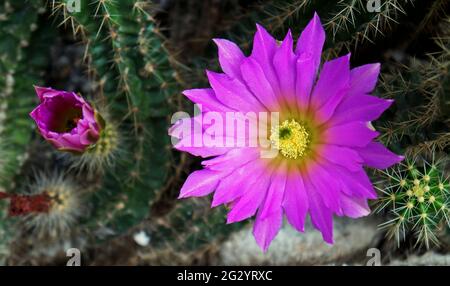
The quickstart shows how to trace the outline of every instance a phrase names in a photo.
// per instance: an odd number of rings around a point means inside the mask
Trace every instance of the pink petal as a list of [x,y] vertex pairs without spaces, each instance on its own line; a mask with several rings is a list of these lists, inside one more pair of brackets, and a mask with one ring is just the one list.
[[307,190],[309,205],[309,211],[312,223],[315,228],[321,232],[324,240],[328,243],[333,244],[333,216],[331,210],[323,203],[322,199],[319,194],[320,191],[315,188],[310,182],[308,178],[303,176],[306,192]]
[[387,100],[368,95],[362,95],[356,95],[349,97],[345,97],[342,101],[337,107],[330,121],[330,124],[337,125],[352,121],[372,121],[378,118],[393,102],[393,100]]
[[337,107],[342,101],[342,100],[346,94],[347,89],[343,89],[328,100],[320,109],[316,111],[315,117],[318,124],[321,124],[327,122],[331,118],[332,118],[335,113]]
[[298,99],[298,103],[300,106],[307,107],[309,103],[309,100],[313,84],[320,66],[321,54],[325,39],[325,32],[320,22],[319,16],[315,13],[313,19],[310,21],[301,34],[297,42],[296,53],[298,57],[296,65],[296,94]]
[[273,66],[273,59],[275,52],[277,48],[277,42],[261,25],[257,24],[257,30],[254,37],[253,48],[250,58],[252,58],[256,60],[262,68],[267,79],[275,93],[278,94],[280,89],[278,79],[275,70]]
[[176,149],[180,151],[184,151],[196,156],[200,156],[204,158],[214,156],[220,155],[226,153],[233,148],[227,147],[213,147],[197,146],[193,143],[197,140],[195,136],[202,136],[202,134],[198,134],[189,134],[183,137],[174,147]]
[[355,68],[351,70],[350,79],[350,88],[348,96],[351,96],[370,93],[375,87],[378,77],[380,70],[380,63],[375,63],[373,64],[368,64]]
[[214,191],[219,182],[219,179],[225,175],[221,172],[219,172],[208,170],[200,170],[192,173],[189,176],[182,187],[178,198],[199,197],[207,195]]
[[321,107],[329,100],[343,91],[349,89],[350,79],[350,54],[334,59],[325,63],[322,69],[318,80],[314,88],[311,99],[312,103],[316,108]]
[[237,168],[227,176],[222,179],[219,184],[213,198],[212,207],[231,202],[238,198],[243,196],[248,188],[251,188],[254,183],[257,179],[264,174],[265,170],[257,161],[251,161]]
[[91,123],[96,123],[95,114],[95,113],[91,106],[84,104],[82,108],[83,119]]
[[193,102],[197,104],[202,104],[202,111],[206,112],[209,111],[216,111],[225,112],[232,111],[231,107],[226,106],[219,101],[216,97],[213,89],[208,88],[206,89],[196,89],[186,90],[182,92],[187,97]]
[[235,169],[245,164],[250,161],[252,161],[260,157],[260,151],[256,148],[235,148],[237,149],[232,149],[227,153],[206,161],[203,161],[202,164],[205,168],[212,170],[219,171],[223,171],[231,169]]
[[312,55],[314,62],[317,66],[317,70],[320,63],[323,45],[325,41],[325,31],[322,26],[318,14],[314,13],[313,19],[310,21],[302,32],[297,42],[296,53],[298,55],[305,53]]
[[203,129],[202,123],[202,119],[201,115],[196,115],[198,116],[190,117],[186,117],[178,119],[169,129],[167,134],[178,139],[181,139],[186,136],[191,136],[190,134],[196,133],[197,134],[198,133],[200,137],[198,138],[201,138],[201,133]]
[[354,197],[363,198],[376,199],[377,195],[370,180],[367,175],[365,171],[363,170],[356,172],[351,172],[337,165],[334,165],[334,171],[338,177],[341,183],[342,191],[348,195]]
[[298,231],[304,232],[304,225],[305,219],[308,209],[308,199],[304,184],[301,175],[297,172],[288,176],[286,183],[284,200],[283,201],[283,207],[287,217],[288,222]]
[[47,93],[51,92],[55,92],[55,90],[51,88],[45,87],[34,86],[35,90],[36,93],[41,102],[42,102],[44,98],[44,94]]
[[231,108],[245,112],[250,111],[261,111],[265,109],[260,103],[253,95],[250,91],[248,91],[246,86],[237,79],[233,79],[224,74],[215,73],[207,70],[207,75],[210,83],[213,89],[218,100],[227,106],[231,107]]
[[90,145],[96,143],[99,137],[99,133],[95,131],[97,130],[91,126],[90,128],[84,129],[82,133],[79,134],[80,143],[84,145]]
[[59,139],[62,144],[64,149],[69,149],[78,151],[82,152],[87,147],[80,143],[80,135],[76,134],[63,133],[59,138]]
[[45,139],[50,143],[57,149],[61,149],[63,148],[62,143],[57,139],[59,138],[52,138],[44,136]]
[[259,246],[265,251],[267,251],[268,247],[280,229],[282,224],[283,213],[281,205],[283,200],[286,183],[286,170],[284,166],[278,169],[276,174],[274,174],[264,202],[258,212],[254,225],[253,234]]
[[390,151],[382,144],[378,142],[370,142],[367,146],[360,148],[355,149],[364,160],[364,164],[370,167],[381,169],[385,169],[403,160],[405,156],[400,156],[395,154]]
[[357,152],[352,149],[340,146],[332,145],[326,144],[328,145],[321,145],[317,147],[320,149],[320,156],[333,163],[344,167],[350,171],[360,171],[362,168],[363,159],[359,156]]
[[284,167],[280,167],[272,177],[272,179],[261,210],[260,218],[263,219],[269,216],[273,213],[281,209],[281,205],[283,200],[286,184],[286,171]]
[[218,47],[219,61],[223,71],[229,76],[236,78],[241,79],[241,75],[240,68],[241,62],[246,58],[238,46],[234,43],[228,40],[224,39],[212,39]]
[[[202,117],[198,120],[203,130],[203,141],[206,145],[208,147],[220,140],[224,145],[216,144],[217,148],[223,146],[233,148],[237,147],[242,148],[254,148],[258,147],[258,114],[254,112],[245,113],[238,111],[234,112],[206,112],[202,113]],[[182,121],[175,123],[181,127],[178,128],[172,127],[170,133],[174,134],[180,130],[187,129],[188,123]]]
[[33,111],[29,113],[31,114],[29,114],[31,118],[35,120],[37,123],[39,119],[39,111],[40,107],[39,105],[34,109],[33,110]]
[[340,182],[335,179],[329,173],[323,165],[316,163],[311,163],[309,167],[308,174],[309,181],[320,196],[325,206],[337,214],[341,214],[341,210],[339,201],[340,191]]
[[379,133],[375,131],[369,129],[366,122],[352,122],[345,124],[331,127],[324,132],[325,143],[329,144],[356,147],[361,147],[365,146],[373,140]]
[[257,243],[264,252],[266,252],[271,242],[277,235],[282,225],[283,213],[281,207],[274,212],[264,218],[260,216],[261,210],[258,213],[254,225],[253,230],[253,234]]
[[306,109],[309,105],[311,95],[311,91],[314,83],[317,72],[317,67],[314,62],[314,59],[309,54],[303,53],[297,58],[296,64],[296,93],[297,103],[300,108]]
[[74,97],[76,101],[77,100],[80,103],[84,105],[84,104],[88,104],[87,103],[84,99],[83,97],[82,97],[78,94],[74,92],[64,92],[67,94],[71,94],[70,96]]
[[341,200],[340,202],[343,212],[344,215],[352,218],[358,218],[369,215],[370,213],[370,209],[367,202],[367,199],[364,199],[347,196],[346,194],[341,194],[340,198]]
[[293,41],[291,31],[289,30],[284,40],[281,44],[280,48],[276,51],[273,62],[279,81],[281,94],[289,100],[289,102],[295,102],[295,97],[296,63],[296,56],[293,51]]
[[233,205],[232,210],[228,214],[227,219],[227,223],[232,223],[244,220],[254,215],[265,197],[270,184],[271,178],[271,174],[264,171],[261,176],[255,180],[253,184],[248,184],[244,187],[243,191],[243,195],[235,205]]
[[268,81],[265,75],[263,70],[256,60],[249,58],[244,60],[241,67],[242,75],[245,82],[255,96],[265,106],[269,108],[276,108],[278,105],[277,98],[271,85]]

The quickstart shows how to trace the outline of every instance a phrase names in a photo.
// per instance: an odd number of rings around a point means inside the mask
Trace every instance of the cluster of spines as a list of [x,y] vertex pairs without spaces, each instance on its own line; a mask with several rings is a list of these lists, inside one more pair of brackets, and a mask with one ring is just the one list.
[[397,107],[395,115],[387,122],[380,124],[379,129],[383,131],[382,140],[389,144],[407,142],[406,154],[413,157],[422,153],[436,151],[449,153],[450,144],[450,127],[449,123],[450,105],[449,95],[450,85],[449,77],[450,57],[450,18],[446,17],[441,24],[441,29],[437,31],[435,41],[438,51],[429,55],[425,61],[409,58],[406,65],[392,68],[383,74],[381,78],[381,83],[378,90],[384,97],[395,98]]
[[24,193],[28,197],[39,196],[44,196],[48,205],[48,210],[44,212],[29,213],[22,217],[23,224],[26,231],[30,231],[39,239],[45,239],[47,238],[54,239],[65,236],[70,235],[70,231],[74,224],[87,209],[83,196],[87,193],[86,188],[83,188],[71,178],[56,171],[48,173],[36,173],[34,176],[34,182],[28,184],[27,189]]
[[450,183],[444,174],[442,162],[435,162],[432,160],[429,164],[426,160],[421,164],[411,161],[405,163],[383,172],[382,175],[384,179],[380,184],[379,189],[382,195],[378,202],[377,212],[386,211],[390,219],[380,225],[381,228],[388,229],[388,235],[396,240],[398,245],[405,239],[407,235],[413,234],[416,238],[416,245],[430,247],[431,244],[435,245],[439,245],[439,236],[445,226],[450,227]]
[[328,34],[326,45],[325,58],[335,57],[345,51],[351,51],[360,44],[367,42],[372,42],[392,29],[398,22],[399,17],[405,14],[408,7],[412,7],[414,1],[408,0],[403,1],[395,0],[380,1],[376,11],[369,11],[367,7],[367,1],[357,0],[341,0],[337,3],[323,0],[316,1],[306,0],[285,0],[281,1],[271,1],[263,2],[243,15],[238,15],[238,24],[227,27],[229,36],[240,39],[239,43],[244,43],[244,48],[249,46],[248,40],[252,38],[249,34],[254,32],[254,28],[249,27],[256,22],[261,24],[281,39],[287,31],[287,27],[291,28],[295,34],[305,25],[310,16],[315,12],[319,14]]

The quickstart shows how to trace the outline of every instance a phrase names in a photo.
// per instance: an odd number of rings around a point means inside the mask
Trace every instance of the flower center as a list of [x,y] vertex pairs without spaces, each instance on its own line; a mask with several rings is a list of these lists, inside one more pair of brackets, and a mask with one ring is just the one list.
[[76,127],[77,127],[78,121],[82,120],[81,119],[79,115],[75,115],[75,117],[73,118],[67,118],[66,122],[65,129],[66,132],[70,132],[72,130]]
[[82,119],[83,116],[81,108],[74,107],[65,108],[61,108],[57,110],[51,110],[51,115],[48,120],[47,125],[49,130],[58,133],[66,133],[70,132],[77,127],[78,121]]
[[270,140],[273,146],[279,150],[280,150],[281,154],[287,158],[293,159],[297,159],[303,157],[308,146],[310,142],[310,135],[304,125],[292,119],[283,121],[281,125],[273,127],[271,133]]

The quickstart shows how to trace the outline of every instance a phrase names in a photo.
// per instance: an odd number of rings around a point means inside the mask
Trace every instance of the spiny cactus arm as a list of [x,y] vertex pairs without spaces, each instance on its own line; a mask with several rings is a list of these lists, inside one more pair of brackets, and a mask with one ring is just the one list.
[[447,70],[450,65],[450,47],[448,37],[443,36],[437,39],[437,43],[441,50],[431,55],[427,61],[421,61],[410,58],[406,66],[399,66],[389,69],[381,75],[381,83],[375,92],[384,97],[394,98],[396,103],[395,112],[388,115],[385,119],[377,122],[374,126],[383,131],[382,140],[391,145],[403,148],[407,146],[405,154],[415,156],[423,152],[440,151],[450,153],[450,127],[448,123],[450,111],[450,102],[448,98],[448,92],[450,88],[450,77]]
[[393,168],[382,172],[383,183],[381,182],[381,197],[378,202],[377,212],[387,212],[389,219],[385,222],[380,224],[380,228],[388,230],[388,236],[396,239],[398,246],[408,235],[414,235],[416,238],[416,246],[425,246],[429,249],[431,245],[438,245],[440,236],[442,230],[441,226],[446,225],[448,229],[450,226],[448,218],[449,208],[449,184],[447,179],[443,175],[444,161],[436,161],[432,159],[429,164],[426,160],[422,164],[417,161],[409,161]]
[[38,12],[41,7],[36,3],[31,3],[27,1],[5,1],[0,9],[0,14],[5,15],[6,20],[0,25],[0,38],[9,39],[0,43],[0,136],[3,143],[2,160],[0,167],[0,189],[10,189],[14,184],[13,177],[20,171],[20,167],[27,154],[26,150],[31,139],[33,126],[30,122],[28,114],[33,108],[36,99],[33,88],[33,84],[39,84],[39,76],[47,65],[47,50],[42,48],[40,39],[31,38],[32,32],[37,29]]
[[138,62],[138,53],[137,46],[138,32],[140,28],[138,21],[139,16],[138,11],[134,9],[134,1],[126,1],[109,1],[99,2],[97,10],[99,15],[103,20],[103,25],[110,35],[113,50],[115,51],[115,63],[117,64],[120,74],[120,90],[126,94],[130,102],[130,111],[136,122],[136,130],[145,116],[146,110],[142,110],[142,107],[146,106],[145,102],[144,90],[142,87],[142,82],[138,74],[139,66],[142,62],[140,59]]
[[[103,1],[80,1],[80,11],[67,12],[68,1],[65,0],[58,3],[52,3],[53,15],[62,17],[61,24],[73,30],[74,34],[79,35],[86,45],[86,50],[85,54],[89,70],[96,78],[100,91],[106,98],[120,97],[115,100],[124,99],[117,94],[119,74],[115,61],[114,51],[111,47],[110,35],[106,31],[105,27],[103,27],[104,21],[98,13],[97,6]],[[103,96],[98,99],[103,100]]]
[[[42,84],[42,75],[49,63],[49,55],[48,44],[56,33],[49,23],[38,25],[38,14],[45,12],[45,8],[39,5],[38,1],[33,2],[19,0],[3,2],[3,8],[10,4],[8,9],[0,11],[0,15],[5,12],[8,19],[0,24],[0,38],[9,40],[0,43],[0,139],[1,143],[0,176],[0,191],[15,191],[17,186],[23,181],[17,175],[21,170],[22,162],[27,158],[27,150],[32,138],[34,124],[30,123],[29,113],[35,105],[37,100],[33,86]],[[0,205],[0,265],[6,265],[9,254],[9,244],[14,235],[13,222],[8,216],[8,202],[1,200]]]
[[[141,9],[137,1],[85,1],[80,11],[71,15],[76,23],[82,26],[89,46],[87,51],[99,78],[103,78],[103,72],[110,73],[114,70],[114,80],[115,88],[107,89],[105,101],[111,112],[111,122],[120,122],[120,134],[125,137],[120,148],[124,156],[118,156],[114,168],[108,169],[103,179],[102,189],[94,194],[93,207],[96,211],[88,223],[92,225],[109,227],[118,232],[125,230],[148,215],[150,203],[157,190],[163,186],[167,176],[169,156],[167,129],[167,118],[169,111],[166,105],[166,99],[173,91],[173,78],[171,73],[153,73],[150,69],[145,74],[145,67],[165,67],[171,72],[167,50],[162,49],[162,40],[155,30],[152,21]],[[98,49],[111,52],[96,53]],[[166,89],[162,88],[161,82],[165,83]],[[107,70],[105,63],[110,63]]]

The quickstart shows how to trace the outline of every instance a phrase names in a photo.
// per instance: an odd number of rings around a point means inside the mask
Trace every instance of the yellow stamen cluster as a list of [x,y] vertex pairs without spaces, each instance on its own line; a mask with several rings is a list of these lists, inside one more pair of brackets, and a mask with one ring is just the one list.
[[292,119],[283,121],[281,125],[272,128],[272,132],[270,138],[272,144],[276,149],[280,150],[281,154],[287,158],[293,159],[297,159],[303,157],[310,142],[310,136],[306,129],[303,125]]

